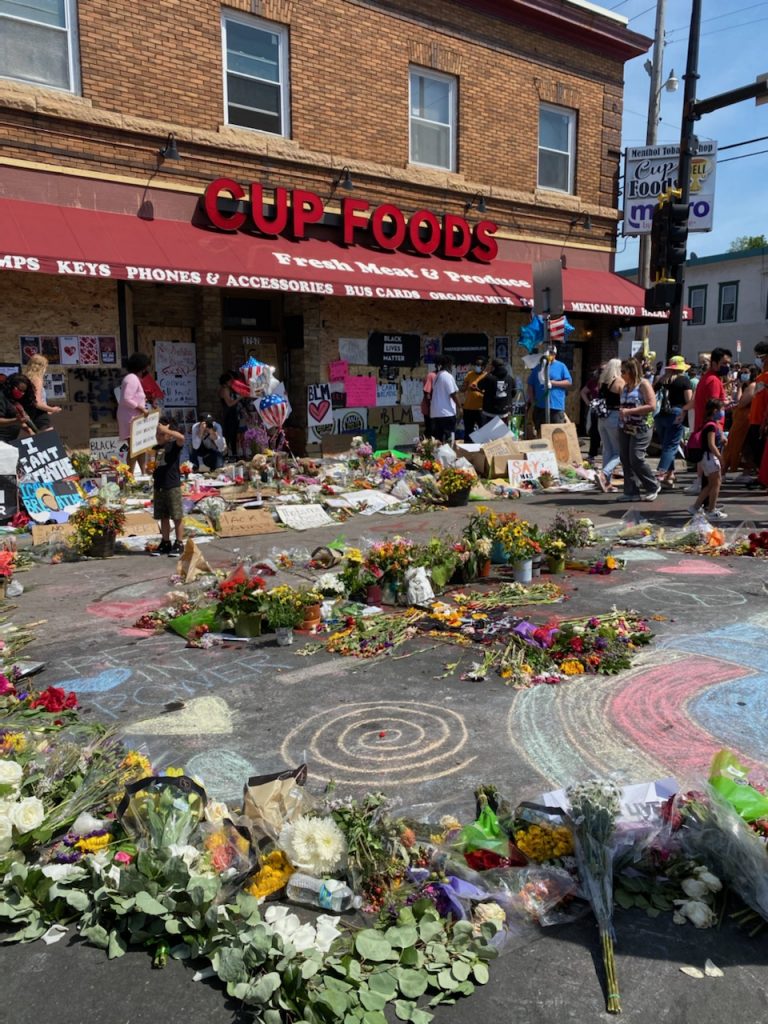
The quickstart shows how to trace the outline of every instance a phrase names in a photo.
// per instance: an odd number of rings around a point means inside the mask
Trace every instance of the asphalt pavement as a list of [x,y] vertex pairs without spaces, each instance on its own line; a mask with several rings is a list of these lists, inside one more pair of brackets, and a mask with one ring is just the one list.
[[[144,746],[157,764],[181,764],[203,778],[212,795],[236,799],[247,775],[308,761],[314,787],[333,777],[342,791],[386,790],[408,809],[470,814],[477,782],[494,782],[512,799],[526,799],[575,778],[603,772],[628,782],[674,775],[684,784],[703,774],[714,750],[731,745],[764,772],[767,760],[765,683],[768,607],[765,561],[746,558],[719,558],[627,548],[627,569],[606,577],[570,572],[564,580],[568,604],[533,609],[533,618],[605,612],[615,606],[654,616],[655,643],[643,650],[633,671],[621,677],[590,677],[560,686],[512,691],[495,678],[477,684],[459,679],[469,656],[455,646],[418,640],[376,664],[328,655],[298,656],[298,647],[279,649],[271,639],[196,651],[171,634],[149,637],[132,629],[133,622],[169,590],[174,561],[134,553],[104,561],[42,566],[20,576],[26,588],[13,613],[15,622],[41,622],[28,655],[47,664],[39,682],[75,689],[86,714],[121,727],[131,745]],[[637,913],[616,911],[617,961],[626,1021],[757,1023],[765,1019],[766,939],[750,938],[726,918],[720,930],[701,931]],[[231,1022],[238,1010],[213,983],[192,983],[190,971],[178,964],[153,972],[148,957],[136,952],[112,963],[73,937],[54,946],[4,947],[1,956],[8,1019],[25,1024],[53,1018],[60,1024],[75,1024],[98,1016],[108,1022]],[[538,940],[508,953],[491,971],[491,982],[470,999],[437,1013],[437,1021],[585,1022],[604,1019],[597,930],[589,917],[575,924],[542,931]],[[423,515],[356,517],[341,526],[207,543],[204,554],[216,568],[232,564],[237,552],[260,558],[279,548],[311,549],[343,533],[349,542],[400,534],[419,540],[459,534],[469,510],[452,509]],[[545,525],[559,507],[574,508],[598,523],[614,523],[630,510],[668,527],[683,525],[690,498],[675,490],[648,504],[627,504],[618,496],[588,492],[539,495],[493,505]],[[766,497],[727,483],[723,497],[731,525],[747,522],[768,529]],[[701,967],[709,956],[726,976],[694,980],[678,971],[684,963]],[[184,701],[180,711],[166,712],[168,701]],[[384,733],[380,748],[370,739]]]

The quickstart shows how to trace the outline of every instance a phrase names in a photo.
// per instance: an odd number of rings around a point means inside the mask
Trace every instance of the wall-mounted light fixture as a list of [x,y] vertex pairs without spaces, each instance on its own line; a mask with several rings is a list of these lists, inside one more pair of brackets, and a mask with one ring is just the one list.
[[174,133],[170,132],[168,135],[164,145],[158,151],[158,157],[161,162],[167,160],[180,161],[180,157]]
[[477,208],[477,212],[484,215],[487,211],[486,203],[484,194],[478,191],[465,205],[465,213],[469,213],[473,208]]
[[570,220],[570,228],[572,229],[580,224],[587,231],[592,231],[592,223],[590,214],[580,214]]
[[351,173],[349,167],[345,165],[342,169],[333,184],[333,191],[340,187],[347,191],[351,191],[355,188],[354,183],[351,177]]

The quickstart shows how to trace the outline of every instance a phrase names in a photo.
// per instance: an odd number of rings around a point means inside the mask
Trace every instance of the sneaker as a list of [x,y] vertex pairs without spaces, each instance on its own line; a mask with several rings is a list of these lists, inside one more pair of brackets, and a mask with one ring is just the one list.
[[608,490],[608,483],[602,471],[598,471],[595,475],[595,482],[598,488],[605,494]]
[[175,557],[179,556],[183,553],[184,547],[183,543],[178,540],[176,540],[171,547],[170,543],[166,552],[169,557]]
[[728,514],[724,510],[719,508],[715,508],[714,510],[706,513],[707,518],[710,520],[723,520],[728,518]]
[[641,500],[648,502],[651,502],[656,500],[661,492],[661,488],[657,487],[653,492],[647,493],[642,496]]
[[165,555],[169,555],[171,552],[171,541],[161,541],[155,549],[150,551],[150,555],[155,557]]
[[695,480],[692,484],[685,488],[683,493],[690,495],[696,495],[700,494],[701,490],[701,484],[699,480]]
[[693,516],[701,510],[694,504],[693,504],[687,508],[687,513]]

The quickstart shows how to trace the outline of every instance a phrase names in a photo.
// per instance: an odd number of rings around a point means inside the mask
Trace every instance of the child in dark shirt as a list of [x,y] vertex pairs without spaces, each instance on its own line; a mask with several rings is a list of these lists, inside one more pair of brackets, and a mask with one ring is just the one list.
[[[161,542],[154,554],[173,556],[181,554],[183,547],[183,512],[181,490],[180,457],[185,441],[184,435],[176,429],[176,422],[166,417],[161,417],[157,430],[156,465],[153,475],[154,492],[153,497],[153,517],[160,522]],[[175,542],[171,545],[170,536],[171,521],[173,521],[175,532]]]
[[722,482],[722,458],[721,451],[723,435],[724,403],[716,398],[707,402],[703,425],[700,432],[700,442],[701,456],[700,461],[701,475],[704,482],[700,493],[694,504],[688,509],[693,515],[706,504],[706,515],[711,520],[722,520],[727,518],[727,513],[716,506]]

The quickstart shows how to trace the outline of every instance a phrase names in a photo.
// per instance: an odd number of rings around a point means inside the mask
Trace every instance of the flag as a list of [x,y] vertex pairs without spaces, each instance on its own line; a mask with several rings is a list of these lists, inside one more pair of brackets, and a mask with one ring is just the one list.
[[562,341],[571,333],[576,329],[568,322],[565,314],[559,317],[550,319],[549,325],[550,337],[552,341]]

